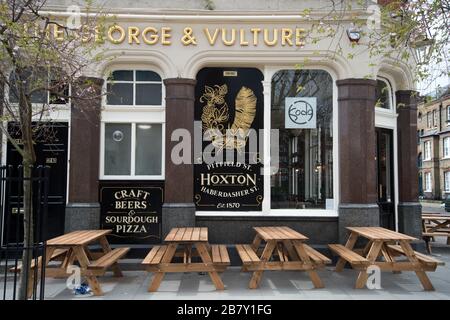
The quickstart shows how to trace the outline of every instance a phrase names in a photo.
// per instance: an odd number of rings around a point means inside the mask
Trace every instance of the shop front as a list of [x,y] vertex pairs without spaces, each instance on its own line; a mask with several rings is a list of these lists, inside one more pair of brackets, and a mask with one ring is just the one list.
[[416,131],[416,105],[409,68],[400,62],[381,57],[370,57],[344,34],[339,39],[342,52],[332,48],[338,36],[313,43],[308,42],[306,31],[314,21],[300,18],[288,10],[302,10],[302,4],[290,3],[286,10],[254,10],[206,12],[202,10],[184,12],[175,10],[121,13],[117,7],[116,22],[108,28],[104,59],[83,75],[93,82],[93,100],[77,102],[84,105],[68,105],[63,121],[69,122],[68,188],[62,233],[77,229],[112,228],[112,243],[145,247],[162,241],[172,227],[204,226],[209,228],[210,243],[247,243],[252,240],[252,226],[287,225],[309,237],[311,243],[318,246],[346,239],[346,226],[382,226],[420,237],[420,207],[417,194]]

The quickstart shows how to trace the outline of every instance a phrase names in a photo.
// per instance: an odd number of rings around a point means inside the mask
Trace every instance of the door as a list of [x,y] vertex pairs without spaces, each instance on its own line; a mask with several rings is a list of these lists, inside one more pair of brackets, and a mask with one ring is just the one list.
[[395,218],[394,177],[393,144],[393,130],[376,128],[376,142],[377,152],[376,156],[377,162],[377,185],[378,203],[380,211],[380,226],[393,230],[395,230]]
[[[48,233],[43,237],[50,238],[64,233],[64,223],[66,199],[67,177],[68,128],[67,123],[53,123],[44,127],[45,132],[41,136],[46,138],[39,139],[39,133],[36,138],[37,142],[35,146],[37,160],[35,166],[45,165],[50,167],[49,175],[48,196],[48,207],[47,224],[44,229]],[[6,202],[4,208],[11,215],[9,220],[11,225],[9,226],[10,230],[19,230],[19,237],[22,237],[22,216],[16,217],[18,209],[22,204],[22,199],[16,195],[19,188],[16,183],[11,183],[10,190],[6,190],[5,200]],[[15,148],[8,141],[7,148],[7,164],[16,167],[22,163],[22,158]],[[17,135],[16,141],[20,144],[20,138],[16,132],[14,124],[10,124],[8,128],[13,136]],[[11,232],[8,242],[13,243],[19,241],[21,243],[22,239],[15,239],[16,232]],[[4,221],[9,221],[5,218]]]

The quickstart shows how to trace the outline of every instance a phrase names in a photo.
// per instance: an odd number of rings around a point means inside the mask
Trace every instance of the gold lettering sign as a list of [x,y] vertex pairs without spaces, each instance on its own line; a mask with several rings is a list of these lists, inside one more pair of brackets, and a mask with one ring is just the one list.
[[[91,41],[102,42],[106,41],[112,44],[121,44],[125,42],[130,45],[155,45],[160,44],[166,46],[171,45],[175,40],[186,46],[196,46],[202,43],[206,43],[212,46],[217,46],[221,45],[226,47],[241,46],[239,47],[260,46],[273,47],[279,45],[286,47],[301,47],[305,45],[306,31],[302,28],[276,27],[272,28],[250,27],[243,28],[211,27],[207,27],[200,30],[187,26],[179,29],[177,35],[178,39],[175,39],[172,28],[167,26],[158,27],[150,25],[138,26],[124,26],[117,24],[100,27],[98,26],[94,27],[82,25],[75,35],[79,37],[83,43]],[[63,42],[67,33],[63,26],[56,24],[49,25],[44,31],[37,25],[32,26],[25,24],[24,29],[31,34],[45,33],[45,36],[59,42]]]

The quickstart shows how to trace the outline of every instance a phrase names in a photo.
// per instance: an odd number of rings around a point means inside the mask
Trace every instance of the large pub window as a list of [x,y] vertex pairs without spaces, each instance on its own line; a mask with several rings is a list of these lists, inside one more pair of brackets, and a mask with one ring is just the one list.
[[[279,144],[279,169],[277,173],[271,176],[271,209],[333,209],[333,82],[331,76],[326,71],[318,70],[283,70],[276,73],[272,79],[271,129],[279,129],[279,141],[270,141]],[[309,124],[308,128],[303,128],[302,121],[292,122],[303,112],[316,113],[316,120]],[[298,122],[300,128],[295,127]],[[305,98],[306,103],[301,102]]]
[[113,70],[107,78],[106,85],[105,111],[119,107],[131,108],[117,121],[105,121],[102,127],[103,138],[102,173],[102,179],[163,179],[164,156],[163,143],[164,125],[159,108],[155,109],[153,107],[162,107],[162,79],[156,72],[148,70]]

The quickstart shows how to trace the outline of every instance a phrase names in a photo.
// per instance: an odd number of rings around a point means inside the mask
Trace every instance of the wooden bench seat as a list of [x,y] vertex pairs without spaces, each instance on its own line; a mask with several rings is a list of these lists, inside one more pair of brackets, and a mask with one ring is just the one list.
[[424,237],[430,237],[439,236],[450,237],[450,229],[449,232],[446,232],[442,230],[439,230],[435,232],[423,232],[422,235]]
[[340,244],[328,244],[329,248],[336,254],[346,261],[352,265],[364,265],[369,264],[369,261],[365,258]]
[[101,257],[97,260],[93,261],[88,267],[88,269],[105,269],[111,266],[117,262],[120,259],[127,254],[130,249],[131,248],[125,247],[121,247],[123,248],[117,248],[112,250]]
[[[430,256],[428,256],[416,251],[414,251],[415,256],[416,256],[419,261],[425,264],[439,266],[437,265],[443,266],[441,265],[445,265],[445,263]],[[388,245],[388,248],[396,253],[400,254],[405,255],[403,248],[399,245]]]
[[148,254],[145,258],[142,263],[144,265],[156,265],[160,263],[164,255],[167,250],[168,246],[164,245],[160,246],[159,245],[155,245]]
[[214,264],[223,265],[228,265],[230,264],[230,260],[226,245],[211,245],[211,252],[212,260]]
[[238,244],[237,246],[236,244],[236,249],[241,259],[243,264],[250,264],[261,261],[253,249],[251,245],[245,244]]
[[329,264],[331,263],[331,259],[322,254],[318,251],[309,246],[310,245],[303,244],[304,248],[305,248],[306,252],[312,261],[317,264]]
[[[53,252],[51,258],[50,256],[50,261],[54,260],[61,257],[67,253],[68,249],[55,249]],[[22,267],[22,263],[19,263],[17,267],[13,267],[8,270],[11,272],[21,272]],[[37,260],[39,266],[40,262],[41,264],[42,256],[39,256],[37,259],[32,259],[31,264],[31,268],[34,268],[36,264],[36,260]]]

